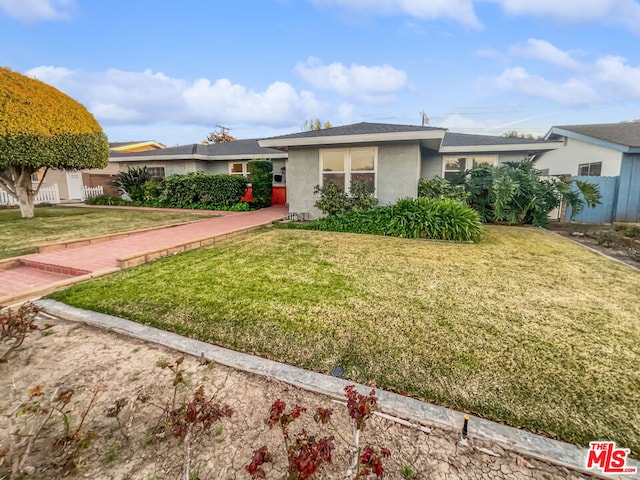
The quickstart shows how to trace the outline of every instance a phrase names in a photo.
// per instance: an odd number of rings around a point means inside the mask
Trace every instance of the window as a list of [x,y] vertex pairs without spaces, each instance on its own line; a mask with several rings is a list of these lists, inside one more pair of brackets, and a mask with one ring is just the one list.
[[376,185],[377,147],[330,149],[320,150],[321,176],[321,182],[322,186],[326,185],[329,181],[333,181],[348,191],[353,180],[360,179],[365,181],[370,192],[375,193]]
[[443,160],[443,177],[446,179],[454,178],[459,173],[469,169],[483,165],[488,165],[492,166],[496,164],[497,159],[497,155],[477,155],[473,156],[445,156]]
[[44,173],[42,169],[40,169],[37,171],[32,173],[31,175],[31,179],[32,183],[38,183],[42,180],[43,176],[43,172]]
[[147,167],[147,171],[150,175],[152,179],[157,180],[161,180],[165,178],[165,168],[162,166],[158,167]]
[[230,162],[229,165],[229,172],[231,175],[235,175],[247,177],[248,175],[247,166],[247,162]]
[[595,162],[597,163],[580,164],[578,167],[578,176],[601,176],[602,162]]

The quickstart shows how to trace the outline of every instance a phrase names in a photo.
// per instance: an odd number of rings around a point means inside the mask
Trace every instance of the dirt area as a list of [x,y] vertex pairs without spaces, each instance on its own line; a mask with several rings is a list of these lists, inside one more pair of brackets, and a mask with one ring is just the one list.
[[[292,433],[304,428],[312,435],[336,435],[332,462],[314,478],[345,479],[351,455],[344,442],[331,430],[316,425],[312,417],[317,407],[332,407],[334,424],[344,437],[351,438],[352,423],[343,404],[271,379],[248,374],[190,357],[177,367],[184,379],[176,388],[176,405],[189,401],[200,386],[204,387],[205,397],[230,407],[234,414],[214,422],[208,432],[199,435],[194,429],[183,441],[174,436],[175,428],[164,428],[163,413],[171,402],[176,374],[170,369],[181,355],[160,347],[82,325],[39,315],[38,324],[54,324],[49,330],[32,332],[8,363],[0,364],[0,478],[41,479],[183,479],[185,459],[189,459],[191,479],[250,479],[245,467],[250,463],[254,450],[267,444],[275,462],[265,466],[266,478],[284,478],[286,460],[278,427],[270,431],[265,422],[273,401],[280,399],[287,403],[287,409],[298,403],[309,410],[291,425]],[[471,439],[468,447],[459,445],[460,433],[432,429],[429,433],[375,415],[363,431],[363,442],[389,448],[392,457],[384,460],[384,479],[479,479],[492,478],[577,479],[589,477],[531,459],[523,458],[496,445]],[[28,433],[35,433],[48,415],[52,417],[40,431],[27,455]],[[70,426],[65,440],[62,416],[53,408],[56,404],[65,413]],[[11,477],[10,470],[20,459],[22,474]],[[95,395],[95,399],[80,427],[82,417]],[[121,412],[113,416],[119,398]]]
[[640,225],[634,224],[599,225],[589,224],[567,223],[551,223],[548,229],[562,235],[636,268],[640,268]]

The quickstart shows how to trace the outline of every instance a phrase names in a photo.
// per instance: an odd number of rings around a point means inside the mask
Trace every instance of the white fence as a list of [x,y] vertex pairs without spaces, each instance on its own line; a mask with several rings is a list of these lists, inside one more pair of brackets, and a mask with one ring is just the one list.
[[104,195],[103,194],[103,186],[89,187],[83,185],[82,190],[82,196],[83,200],[90,199],[88,198],[93,198]]
[[[36,196],[34,202],[35,204],[44,203],[60,203],[60,197],[57,183],[47,187],[42,187]],[[0,190],[0,205],[16,205],[18,201],[1,187]]]

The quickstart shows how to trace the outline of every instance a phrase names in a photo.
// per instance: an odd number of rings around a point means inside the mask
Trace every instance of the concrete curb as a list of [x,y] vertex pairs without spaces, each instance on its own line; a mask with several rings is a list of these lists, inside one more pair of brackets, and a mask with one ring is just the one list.
[[[164,346],[197,357],[203,355],[208,360],[246,372],[271,377],[307,390],[343,400],[343,387],[355,383],[255,356],[237,352],[117,317],[72,307],[52,300],[44,299],[33,302],[43,311],[67,320],[77,321]],[[469,424],[469,433],[472,438],[493,442],[508,450],[599,478],[640,479],[640,475],[604,476],[585,468],[588,450],[568,443],[558,441],[476,417],[471,417]],[[456,431],[462,428],[464,414],[460,412],[382,390],[376,390],[380,409],[385,413],[422,424]],[[356,383],[357,389],[364,393],[369,391],[370,387]],[[640,462],[628,461],[627,466],[636,466],[640,472]]]

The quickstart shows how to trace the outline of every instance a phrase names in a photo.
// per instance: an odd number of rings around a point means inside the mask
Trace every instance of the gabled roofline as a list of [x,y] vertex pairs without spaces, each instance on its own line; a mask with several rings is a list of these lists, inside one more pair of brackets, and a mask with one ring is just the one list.
[[167,148],[165,147],[167,146],[159,142],[154,141],[149,141],[135,142],[124,144],[126,145],[122,145],[115,147],[110,147],[111,150],[126,152],[128,150],[133,148],[137,148],[145,146],[155,146],[159,149]]
[[304,137],[292,138],[266,139],[258,141],[259,146],[265,148],[281,148],[297,146],[315,146],[339,144],[368,143],[405,141],[420,140],[443,139],[447,130],[434,130],[380,133],[345,135],[330,135],[319,137]]
[[595,145],[625,153],[640,153],[640,147],[631,147],[600,139],[587,135],[556,127],[552,127],[546,137],[550,137],[553,135],[563,136]]
[[532,152],[539,151],[546,151],[555,150],[562,147],[565,144],[561,141],[554,141],[545,144],[543,143],[530,143],[510,144],[488,145],[446,146],[441,146],[439,152],[442,153],[461,153],[484,152],[500,152],[523,151],[528,151]]

